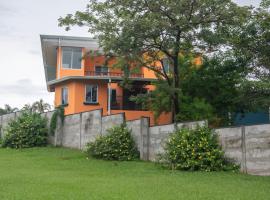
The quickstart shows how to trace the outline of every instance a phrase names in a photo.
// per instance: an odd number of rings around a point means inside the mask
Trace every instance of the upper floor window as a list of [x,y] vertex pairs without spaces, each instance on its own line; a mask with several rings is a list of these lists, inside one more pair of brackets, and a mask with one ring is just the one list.
[[61,91],[61,104],[63,105],[67,105],[68,103],[68,88],[67,87],[63,87]]
[[98,103],[98,86],[96,85],[86,85],[86,103]]
[[81,69],[82,63],[82,48],[72,47],[62,47],[62,67],[66,69]]

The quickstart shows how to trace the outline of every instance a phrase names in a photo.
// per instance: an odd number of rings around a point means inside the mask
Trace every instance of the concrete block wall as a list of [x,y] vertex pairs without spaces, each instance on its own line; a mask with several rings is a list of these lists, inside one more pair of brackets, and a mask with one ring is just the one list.
[[218,129],[215,130],[218,136],[219,142],[225,152],[225,156],[235,161],[236,163],[241,164],[241,168],[244,172],[245,167],[245,163],[244,159],[245,159],[242,153],[244,149],[244,142],[242,139],[242,127],[232,127],[228,128],[224,128]]
[[245,140],[244,138],[245,144],[245,150],[243,153],[245,154],[246,168],[247,173],[251,174],[260,175],[266,175],[270,176],[270,124],[265,124],[267,125],[253,126],[247,126],[246,125],[244,134]]
[[176,130],[176,127],[179,129],[184,128],[195,128],[198,126],[203,126],[207,125],[207,122],[205,121],[199,121],[197,122],[192,122],[178,123],[177,126],[174,125],[176,124],[171,124],[167,125],[150,127],[149,130],[149,145],[148,143],[149,149],[149,155],[148,159],[151,161],[156,161],[157,158],[160,153],[161,155],[164,151],[164,146],[169,135]]
[[140,159],[143,160],[149,160],[149,130],[150,122],[149,118],[142,117],[142,118],[137,120],[129,121],[126,123],[128,128],[131,130],[131,133],[135,141],[135,143],[139,152],[140,152]]
[[124,123],[125,121],[125,114],[123,113],[119,113],[121,114],[115,114],[107,116],[102,117],[101,132],[102,135],[106,135],[107,134],[107,130],[114,126],[118,126]]
[[66,116],[62,125],[59,118],[57,128],[55,135],[55,145],[78,149],[85,149],[87,143],[94,141],[97,137],[102,135],[106,135],[108,129],[121,124],[124,123],[125,119],[124,114],[118,114],[107,116],[102,117],[102,110],[95,110],[93,111],[76,114]]
[[246,173],[256,175],[270,175],[270,124],[266,124],[262,125],[247,126],[226,128],[219,129],[215,129],[219,137],[219,140],[224,151],[226,156],[234,160],[241,165],[241,170]]
[[81,140],[81,144],[80,149],[84,149],[86,145],[89,142],[93,142],[100,134],[101,136],[102,129],[102,125],[101,127],[102,121],[102,114],[101,110],[94,110],[96,111],[82,113],[81,116],[81,137],[80,135]]
[[10,122],[15,119],[22,113],[19,112],[16,112],[12,113],[0,116],[0,136],[3,137],[4,137],[5,131],[4,131]]
[[[234,160],[241,165],[242,171],[250,174],[261,175],[270,175],[270,124],[266,124],[264,125],[220,128],[215,130],[218,135],[219,141],[227,157]],[[60,119],[58,119],[56,131],[54,136],[49,136],[49,142],[54,145],[80,149],[84,149],[87,143],[95,140],[98,136],[107,134],[106,130],[120,124],[125,123],[125,117],[123,113],[109,116],[102,116],[102,110],[96,110],[92,111],[66,116],[63,125]],[[170,133],[171,133],[177,128],[174,124],[150,127],[149,118],[142,117],[141,119],[126,122],[128,128],[130,129],[140,154],[142,160],[146,160],[155,161],[158,155],[164,153],[164,145]],[[18,112],[0,116],[0,136],[4,134],[3,129],[5,129],[10,121],[15,119],[22,113]],[[201,121],[197,122],[189,122],[176,124],[178,129],[185,128],[194,128],[197,126],[202,126],[207,125],[207,121]],[[49,122],[54,112],[48,112],[42,114]]]

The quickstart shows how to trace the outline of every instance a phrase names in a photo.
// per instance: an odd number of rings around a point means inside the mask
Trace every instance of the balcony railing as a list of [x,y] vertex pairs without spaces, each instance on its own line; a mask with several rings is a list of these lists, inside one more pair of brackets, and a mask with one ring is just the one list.
[[[121,73],[115,72],[105,72],[89,71],[85,71],[85,76],[92,76],[107,77],[124,77],[125,74],[122,71]],[[129,75],[129,78],[144,78],[144,75],[142,74],[137,73],[133,73]]]

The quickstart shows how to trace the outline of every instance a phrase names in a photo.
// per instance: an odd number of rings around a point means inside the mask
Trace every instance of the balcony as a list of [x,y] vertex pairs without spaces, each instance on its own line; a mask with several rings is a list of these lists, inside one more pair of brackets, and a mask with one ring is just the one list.
[[136,103],[130,100],[129,97],[118,96],[114,99],[112,99],[111,106],[111,110],[127,110],[140,111],[144,111],[144,108],[143,110],[142,105]]
[[[117,77],[121,78],[119,77],[124,77],[125,75],[122,71],[121,73],[117,72],[105,72],[89,71],[85,71],[85,76],[96,77]],[[129,75],[129,78],[144,78],[144,75],[142,74],[137,73],[133,73]]]

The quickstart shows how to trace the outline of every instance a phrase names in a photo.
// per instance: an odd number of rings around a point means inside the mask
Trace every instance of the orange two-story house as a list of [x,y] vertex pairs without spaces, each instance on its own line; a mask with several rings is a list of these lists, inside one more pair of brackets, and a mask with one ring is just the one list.
[[[146,68],[142,67],[139,73],[131,74],[129,78],[132,82],[132,89],[126,89],[121,87],[119,83],[123,80],[124,73],[119,69],[112,68],[113,63],[109,63],[105,66],[105,60],[104,56],[84,56],[86,52],[103,51],[100,48],[96,39],[81,37],[58,36],[48,35],[41,35],[41,43],[43,58],[47,87],[49,92],[55,92],[55,98],[54,103],[56,107],[61,105],[65,107],[65,113],[66,115],[88,111],[99,109],[103,109],[103,115],[108,115],[120,113],[125,113],[126,120],[131,120],[138,119],[142,117],[149,117],[151,126],[155,124],[154,116],[152,111],[143,110],[141,105],[136,104],[130,100],[130,96],[146,92],[155,88],[150,83],[157,78],[154,73]],[[172,118],[171,113],[163,113],[156,121],[158,125],[172,123]]]

